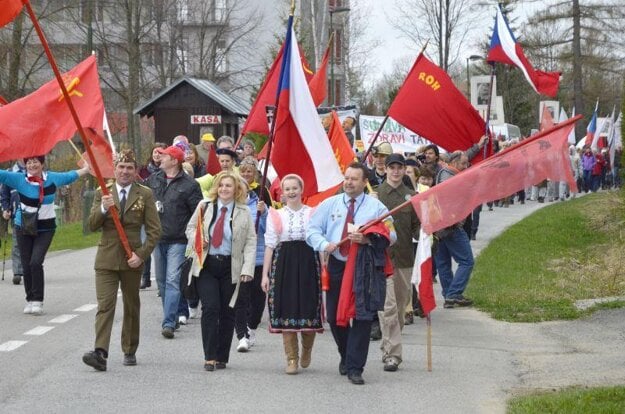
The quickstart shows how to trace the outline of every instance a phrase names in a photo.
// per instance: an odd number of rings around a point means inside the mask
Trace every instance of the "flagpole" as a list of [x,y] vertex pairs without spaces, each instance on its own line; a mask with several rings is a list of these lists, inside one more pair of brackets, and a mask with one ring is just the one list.
[[[64,83],[62,77],[44,34],[36,16],[33,10],[29,0],[22,0],[39,38],[63,95],[64,99],[67,104],[85,148],[91,162],[91,167],[96,175],[96,178],[101,188],[103,195],[110,195],[90,146],[86,135],[70,96]],[[132,252],[126,235],[119,218],[116,206],[112,206],[108,209],[113,220],[123,246],[128,258],[132,257]]]
[[8,103],[8,102],[4,97],[0,95],[0,104],[3,105],[7,105]]
[[427,340],[426,344],[427,362],[427,368],[428,372],[432,372],[432,336],[431,317],[429,313],[426,317],[427,327]]
[[[491,70],[489,88],[489,93],[487,103],[487,108],[485,124],[485,134],[490,137],[490,120],[491,106],[493,87],[493,82],[495,74],[495,64],[494,62],[490,64],[491,66]],[[484,150],[483,159],[486,159],[487,155],[488,147],[488,143],[485,143]]]
[[[271,123],[269,139],[263,172],[260,185],[261,191],[266,187],[268,169],[271,158],[271,153],[273,145],[278,108],[280,99],[280,83],[277,89],[274,111]],[[295,9],[295,0],[292,0],[291,5],[291,11],[289,19],[289,23],[287,26],[287,33],[285,39],[289,38],[292,27],[292,22]],[[285,65],[285,59],[288,53],[284,53],[282,62],[281,73],[279,79],[279,83],[282,79],[282,71]],[[258,230],[260,219],[260,215],[257,215],[255,225],[256,233]]]

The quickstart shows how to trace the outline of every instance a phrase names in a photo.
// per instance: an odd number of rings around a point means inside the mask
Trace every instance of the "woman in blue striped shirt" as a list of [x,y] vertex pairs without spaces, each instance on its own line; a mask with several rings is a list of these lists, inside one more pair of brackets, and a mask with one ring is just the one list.
[[24,309],[25,314],[41,315],[43,313],[44,283],[43,261],[50,245],[56,228],[54,202],[57,187],[73,183],[80,177],[88,173],[89,169],[88,164],[83,169],[66,172],[60,172],[44,171],[45,155],[25,158],[26,174],[19,172],[12,172],[0,170],[0,183],[4,184],[17,190],[20,198],[20,204],[14,220],[24,273],[23,277],[27,303]]

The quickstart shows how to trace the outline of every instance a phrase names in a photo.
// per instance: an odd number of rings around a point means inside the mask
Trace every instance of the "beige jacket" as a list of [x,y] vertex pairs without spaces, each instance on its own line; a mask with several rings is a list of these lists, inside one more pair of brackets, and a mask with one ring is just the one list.
[[[254,276],[256,245],[257,239],[254,226],[249,209],[245,204],[235,203],[232,219],[232,248],[231,271],[232,282],[237,284],[235,292],[231,301],[230,306],[234,306],[238,293],[241,275]],[[213,203],[205,199],[200,202],[189,221],[185,232],[188,240],[187,251],[187,256],[193,254],[194,258],[191,273],[193,276],[198,277],[208,254],[208,248],[204,249],[201,260],[193,253],[195,246],[196,230],[198,222],[198,217],[201,211],[207,206],[203,219],[202,234],[203,239],[210,243],[209,227],[213,216]]]

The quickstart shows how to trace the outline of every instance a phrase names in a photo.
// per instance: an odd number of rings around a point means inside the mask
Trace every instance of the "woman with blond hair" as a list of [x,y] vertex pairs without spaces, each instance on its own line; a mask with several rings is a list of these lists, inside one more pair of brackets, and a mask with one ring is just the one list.
[[[313,343],[317,332],[323,332],[321,313],[320,261],[318,255],[305,241],[308,223],[313,209],[302,204],[303,180],[295,174],[288,174],[281,181],[282,193],[286,200],[285,206],[281,210],[270,209],[265,236],[265,252],[261,286],[268,295],[270,333],[282,333],[287,362],[286,374],[297,374],[299,362],[302,368],[310,366]],[[299,357],[298,332],[301,333],[301,361]]]
[[[235,315],[233,308],[241,283],[252,281],[254,272],[256,241],[254,225],[246,203],[246,187],[237,174],[229,171],[223,171],[215,176],[213,185],[206,199],[200,202],[189,222],[186,233],[194,259],[192,273],[202,305],[201,327],[205,370],[225,369],[229,359],[230,348],[233,336]],[[203,246],[195,246],[201,240]]]

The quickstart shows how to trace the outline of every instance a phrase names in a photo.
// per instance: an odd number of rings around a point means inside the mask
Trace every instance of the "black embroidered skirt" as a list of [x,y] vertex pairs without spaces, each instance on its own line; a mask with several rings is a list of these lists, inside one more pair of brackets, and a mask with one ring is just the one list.
[[289,241],[279,243],[273,254],[270,275],[270,287],[268,297],[268,305],[270,326],[269,330],[274,333],[303,331],[308,332],[323,332],[322,319],[322,299],[320,281],[320,265],[318,254],[304,241]]

